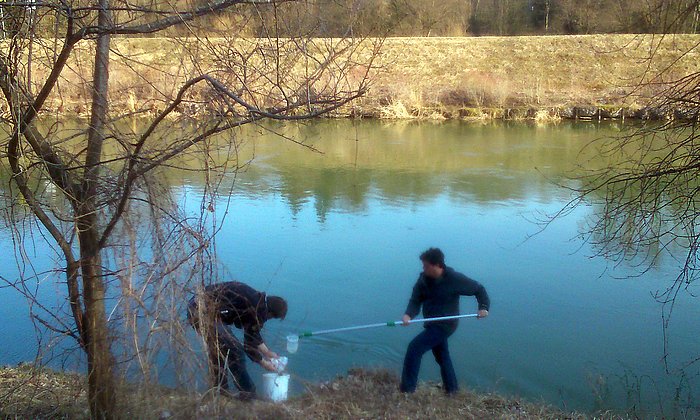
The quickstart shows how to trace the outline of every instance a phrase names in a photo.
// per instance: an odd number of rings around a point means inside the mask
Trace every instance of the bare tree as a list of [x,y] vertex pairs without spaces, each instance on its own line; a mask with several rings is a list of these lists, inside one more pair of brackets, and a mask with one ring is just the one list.
[[[673,68],[683,60],[692,60],[700,47],[700,43],[695,43],[670,65],[654,72],[648,69],[637,89],[650,95],[645,111],[649,117],[665,117],[664,123],[651,122],[642,126],[631,127],[616,138],[600,139],[588,147],[595,147],[597,159],[602,157],[604,164],[596,168],[588,168],[582,177],[576,179],[578,187],[574,188],[575,197],[568,208],[584,205],[592,205],[596,212],[585,232],[598,254],[616,262],[631,261],[644,273],[664,258],[678,261],[679,271],[674,281],[663,286],[655,297],[664,304],[663,325],[666,332],[677,296],[700,276],[700,218],[700,146],[698,128],[700,120],[700,73],[680,73]],[[700,4],[698,1],[679,3],[665,9],[665,14],[659,17],[662,34],[640,36],[639,43],[648,47],[650,63],[658,58],[656,52],[661,43],[674,41],[672,33],[688,26]]]
[[389,4],[395,27],[401,32],[411,35],[414,34],[419,36],[450,35],[456,30],[463,34],[467,26],[466,22],[471,12],[469,2],[449,0],[443,1],[390,0]]
[[[337,109],[365,92],[375,50],[354,39],[331,39],[277,38],[281,17],[272,12],[273,20],[262,22],[268,37],[255,39],[235,38],[249,13],[266,8],[276,9],[284,0],[234,0],[157,2],[95,1],[42,2],[3,2],[3,10],[14,18],[2,22],[12,27],[0,53],[0,84],[9,116],[6,121],[10,128],[2,160],[11,173],[10,189],[18,192],[60,256],[72,322],[64,322],[58,314],[44,325],[75,339],[87,356],[90,411],[95,419],[115,417],[115,358],[112,347],[115,324],[106,305],[112,289],[120,300],[130,298],[121,314],[135,313],[128,305],[139,305],[155,319],[162,315],[146,302],[155,299],[154,287],[175,287],[163,279],[187,265],[185,277],[202,279],[213,270],[204,260],[214,252],[212,232],[200,224],[213,209],[220,172],[237,169],[239,163],[229,164],[237,148],[236,128],[266,119],[289,120],[311,118]],[[188,219],[160,185],[162,168],[177,164],[186,155],[199,155],[207,187],[198,224]],[[167,31],[177,26],[191,36],[154,44],[155,53],[167,48],[174,64],[162,70],[129,51],[131,39]],[[215,19],[225,15],[231,26],[227,39],[211,39],[198,35],[207,31],[196,26],[199,19]],[[138,255],[140,213],[152,216],[149,238],[155,251],[148,265]],[[71,132],[50,110],[62,111],[69,107],[88,116]],[[142,104],[137,97],[146,90],[157,93],[158,101]],[[124,116],[141,116],[140,127],[128,129]],[[137,286],[130,281],[137,276],[158,280]],[[48,185],[61,199],[49,198],[45,191]],[[249,10],[238,20],[230,17],[243,8]],[[124,83],[126,72],[141,84]],[[226,159],[214,157],[223,146]],[[120,325],[136,322],[125,316]],[[112,79],[116,67],[119,77]]]

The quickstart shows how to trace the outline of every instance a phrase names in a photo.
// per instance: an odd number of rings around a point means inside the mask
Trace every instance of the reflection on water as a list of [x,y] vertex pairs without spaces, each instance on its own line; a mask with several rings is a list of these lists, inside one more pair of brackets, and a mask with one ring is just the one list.
[[[320,151],[314,151],[256,129],[244,128],[237,135],[246,141],[238,151],[239,163],[252,161],[236,178],[231,195],[214,204],[218,214],[227,214],[217,238],[218,257],[231,277],[289,299],[291,309],[285,322],[270,321],[264,333],[272,350],[284,350],[289,332],[308,331],[400,319],[420,268],[418,254],[431,245],[444,249],[448,264],[485,284],[493,300],[492,314],[486,321],[464,320],[449,344],[462,386],[546,401],[572,409],[625,408],[635,404],[640,410],[658,410],[658,400],[672,400],[680,376],[666,374],[660,361],[664,351],[659,307],[649,293],[664,287],[678,269],[669,259],[633,281],[617,279],[636,272],[629,266],[609,267],[605,260],[588,258],[590,247],[575,237],[593,208],[582,207],[541,231],[532,221],[557,211],[570,199],[567,191],[558,186],[581,167],[602,166],[594,154],[580,150],[593,139],[616,133],[617,126],[590,124],[560,126],[439,124],[321,121],[303,125],[267,126]],[[384,328],[302,339],[297,353],[289,357],[297,392],[307,380],[327,379],[355,366],[384,367],[399,373],[405,346],[420,329],[413,327]],[[697,355],[698,305],[692,298],[680,299],[671,325],[670,362],[674,370]],[[165,170],[171,190],[193,212],[198,212],[204,181],[200,172]],[[698,400],[697,365],[687,369],[682,400]],[[24,350],[11,344],[0,352],[0,362],[19,362]],[[424,359],[423,380],[439,380],[439,371],[428,353]],[[463,313],[477,309],[473,298],[462,299]],[[20,317],[18,308],[0,308],[0,316]],[[24,337],[20,321],[7,333],[15,337]],[[197,165],[196,159],[183,160],[180,166]],[[638,394],[630,395],[636,380],[640,382]],[[222,185],[231,186],[232,175]],[[252,367],[253,377],[262,372]]]
[[[246,145],[238,152],[240,161],[256,158],[237,182],[236,191],[252,197],[269,194],[280,194],[293,209],[313,199],[321,218],[330,210],[360,211],[366,209],[368,200],[377,199],[398,204],[426,202],[445,194],[457,200],[489,204],[537,199],[551,201],[552,183],[560,181],[574,169],[574,163],[589,165],[592,157],[581,152],[581,146],[600,136],[610,135],[613,129],[602,130],[595,126],[582,128],[577,126],[555,129],[522,125],[467,125],[458,123],[428,124],[397,123],[391,124],[357,123],[330,120],[311,124],[274,127],[274,132],[295,138],[318,150],[318,153],[271,135],[256,137],[244,129],[239,137],[247,139]],[[189,178],[188,182],[195,185],[203,183],[203,178]],[[560,198],[567,192],[557,191]]]

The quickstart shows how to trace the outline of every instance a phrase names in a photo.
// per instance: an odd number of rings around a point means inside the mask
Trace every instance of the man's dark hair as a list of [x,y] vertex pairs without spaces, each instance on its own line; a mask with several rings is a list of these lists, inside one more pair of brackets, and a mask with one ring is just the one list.
[[288,307],[286,300],[278,296],[267,296],[267,302],[268,312],[271,318],[285,319]]
[[428,263],[432,265],[437,265],[441,267],[441,268],[445,268],[445,264],[444,255],[442,251],[438,248],[430,248],[423,252],[420,256],[420,260]]

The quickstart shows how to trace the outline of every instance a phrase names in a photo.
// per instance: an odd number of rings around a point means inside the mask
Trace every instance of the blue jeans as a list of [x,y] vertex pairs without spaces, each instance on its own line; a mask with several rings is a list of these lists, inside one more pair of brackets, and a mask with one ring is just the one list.
[[448,332],[437,326],[427,326],[424,330],[413,339],[408,346],[404,361],[400,388],[401,392],[414,392],[416,388],[422,357],[428,350],[432,350],[434,356],[436,361],[439,365],[444,389],[446,393],[450,394],[458,391],[458,385],[456,376],[449,352],[448,345],[448,338],[452,333]]

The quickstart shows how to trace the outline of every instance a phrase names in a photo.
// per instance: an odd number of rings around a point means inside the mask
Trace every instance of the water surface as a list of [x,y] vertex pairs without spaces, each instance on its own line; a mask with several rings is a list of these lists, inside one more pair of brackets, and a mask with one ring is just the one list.
[[[420,269],[419,253],[432,245],[443,249],[448,265],[485,284],[492,300],[491,316],[484,320],[463,320],[449,344],[461,386],[543,401],[569,409],[625,409],[634,406],[650,412],[673,409],[673,400],[680,384],[680,401],[699,399],[698,364],[687,367],[683,377],[677,370],[698,355],[698,301],[683,293],[677,302],[665,350],[662,332],[661,307],[651,294],[669,286],[679,269],[672,258],[664,258],[641,277],[631,264],[612,265],[602,258],[590,258],[594,250],[577,234],[598,209],[585,205],[549,224],[543,231],[537,222],[565,207],[571,194],[561,186],[582,167],[601,165],[595,154],[581,149],[596,138],[617,134],[617,125],[580,124],[551,126],[407,123],[323,121],[308,124],[272,127],[321,151],[315,152],[259,130],[243,131],[246,141],[240,152],[242,160],[255,158],[236,178],[231,196],[215,203],[218,215],[228,211],[216,240],[219,259],[230,277],[288,299],[290,308],[286,321],[271,320],[263,332],[272,350],[284,351],[286,334],[400,319]],[[405,348],[420,326],[368,330],[302,339],[297,353],[289,356],[294,390],[299,392],[307,381],[327,380],[356,366],[386,368],[399,374]],[[25,344],[31,337],[25,308],[21,301],[0,307],[0,317],[13,322],[4,328],[7,343],[0,352],[0,363],[14,363],[29,358]],[[168,173],[174,195],[193,213],[198,211],[204,183],[198,173]],[[429,353],[424,356],[421,379],[439,381],[439,370]],[[476,311],[476,300],[467,296],[460,302],[463,314]],[[13,256],[6,252],[2,260],[6,278],[12,277]],[[667,350],[670,375],[661,360]],[[0,294],[6,302],[11,292],[5,288]],[[252,366],[252,376],[260,377],[261,369]],[[12,246],[3,235],[4,250]]]

